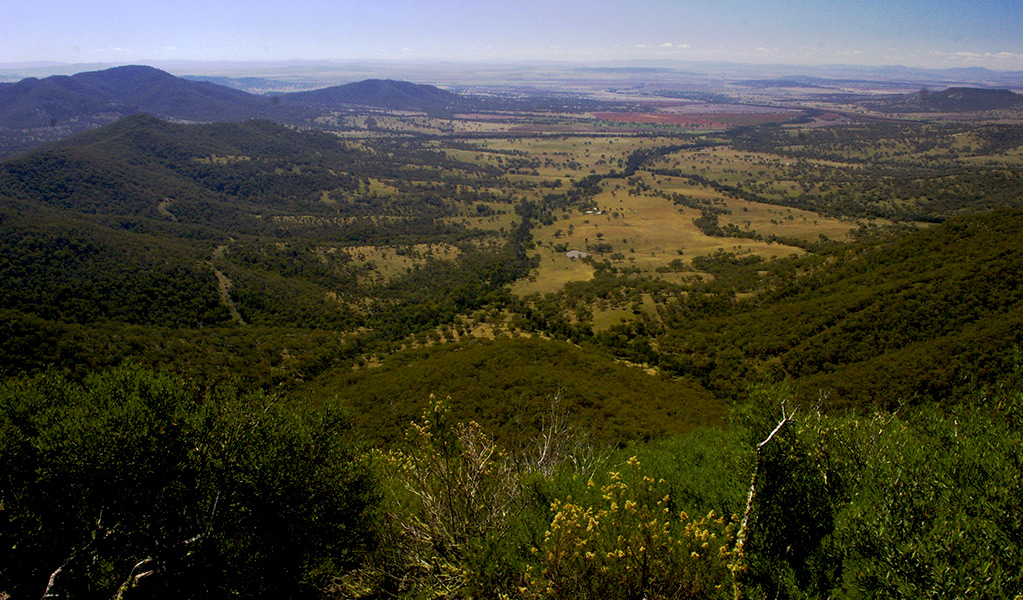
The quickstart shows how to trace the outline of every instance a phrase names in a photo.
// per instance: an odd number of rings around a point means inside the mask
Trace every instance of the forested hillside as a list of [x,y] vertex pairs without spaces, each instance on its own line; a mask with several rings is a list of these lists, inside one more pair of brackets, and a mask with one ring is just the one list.
[[995,110],[1016,107],[1023,103],[1023,97],[1007,89],[996,89],[952,87],[938,92],[930,92],[925,89],[917,94],[892,98],[888,102],[876,103],[877,108],[892,112],[902,112],[906,113],[939,111],[958,113]]
[[1019,270],[1023,265],[1023,255],[1015,242],[1023,232],[1023,212],[1016,209],[949,220],[939,226],[909,235],[877,238],[869,236],[854,244],[800,260],[777,271],[779,265],[753,264],[735,268],[774,270],[776,286],[742,302],[727,301],[718,289],[668,305],[662,315],[665,324],[661,347],[678,373],[700,374],[709,385],[725,387],[740,385],[753,371],[769,378],[781,376],[794,382],[808,400],[820,392],[839,404],[879,404],[893,407],[902,402],[953,396],[959,387],[989,380],[1011,368],[1013,352],[1023,340]]
[[[4,194],[4,308],[62,324],[119,322],[171,327],[228,324],[228,307],[237,310],[237,321],[256,326],[340,329],[344,331],[371,328],[369,336],[383,344],[434,326],[501,294],[501,286],[519,276],[527,263],[515,232],[469,227],[454,219],[463,214],[478,215],[479,200],[488,200],[512,214],[514,193],[493,191],[500,174],[493,169],[456,161],[430,149],[396,140],[347,144],[330,135],[296,131],[266,122],[196,126],[173,125],[145,116],[138,116],[2,163],[0,186]],[[393,272],[369,259],[375,246],[388,246],[405,266]],[[218,282],[231,294],[217,307]],[[42,355],[35,364],[54,359]],[[189,302],[170,301],[181,295]]]
[[302,106],[314,106],[337,109],[349,106],[366,106],[396,110],[423,111],[432,114],[450,114],[456,109],[470,109],[474,107],[475,102],[431,85],[424,85],[401,81],[371,79],[353,83],[304,92],[294,92],[279,96],[288,104]]
[[136,65],[41,79],[29,78],[13,83],[0,83],[0,157],[28,150],[43,143],[102,126],[131,115],[146,114],[178,122],[209,123],[264,119],[283,124],[322,128],[333,114],[368,108],[397,111],[416,111],[436,115],[450,115],[457,110],[471,110],[482,106],[478,100],[467,98],[433,86],[400,81],[372,79],[307,91],[265,95],[253,94],[214,82],[177,77],[154,67]]
[[[805,246],[813,251],[779,261],[723,249],[647,272],[630,269],[621,259],[588,259],[593,275],[542,296],[511,295],[506,287],[538,266],[536,237],[604,196],[614,183],[667,176],[665,166],[707,153],[705,144],[678,145],[630,153],[623,171],[581,178],[562,192],[513,178],[514,163],[471,160],[467,153],[417,138],[350,141],[261,121],[234,124],[176,125],[145,116],[136,116],[0,163],[3,229],[2,304],[12,349],[2,361],[10,374],[55,362],[75,368],[114,364],[126,357],[163,364],[170,346],[176,368],[214,373],[233,371],[238,359],[227,338],[290,340],[266,369],[240,373],[262,383],[312,376],[361,357],[384,356],[403,346],[460,340],[500,330],[560,338],[658,369],[663,375],[691,377],[726,400],[735,397],[749,381],[791,380],[802,397],[823,390],[838,405],[883,405],[944,396],[973,381],[989,381],[1007,368],[1012,348],[1019,341],[1018,240],[1023,222],[1018,210],[965,215],[919,231],[864,227],[854,243]],[[955,194],[983,198],[983,206],[1000,203],[1017,171],[1007,164],[986,163],[975,174],[991,185],[963,185]],[[682,212],[695,205],[703,221],[732,219],[722,200],[661,193],[640,182],[629,195],[671,198]],[[702,174],[688,185],[751,203],[726,169],[717,181]],[[603,325],[595,317],[598,306],[632,306],[634,315]],[[144,351],[133,340],[151,326],[178,330]],[[800,152],[809,157],[840,146],[813,132]],[[765,237],[730,225],[708,235]],[[735,134],[739,147],[773,134],[751,132]],[[701,276],[683,284],[664,276],[681,269]],[[929,205],[929,220],[946,220],[944,205]],[[863,138],[865,125],[841,130],[851,141]],[[326,356],[311,349],[332,336]],[[191,334],[206,327],[224,332],[215,336]],[[844,186],[850,202],[859,200],[855,186]],[[763,197],[763,201],[785,206],[792,199]],[[992,131],[980,130],[977,140],[995,139]],[[892,180],[902,190],[917,180]]]
[[218,121],[238,121],[257,118],[273,119],[287,123],[295,123],[313,118],[317,112],[298,107],[282,107],[268,98],[209,83],[184,80],[152,67],[140,66],[126,66],[68,76],[54,76],[43,79],[30,78],[14,83],[0,83],[0,156],[30,149],[42,142],[54,140],[110,123],[126,116],[143,113],[181,121],[205,122]]

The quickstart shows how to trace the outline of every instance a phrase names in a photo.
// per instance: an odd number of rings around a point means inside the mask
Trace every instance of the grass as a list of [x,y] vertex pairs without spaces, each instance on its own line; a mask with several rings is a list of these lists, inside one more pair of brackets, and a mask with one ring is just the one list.
[[727,198],[723,203],[732,213],[718,217],[720,225],[734,224],[741,229],[756,231],[765,236],[774,235],[785,238],[794,238],[812,241],[823,235],[831,239],[846,241],[850,240],[850,231],[856,227],[854,223],[820,215],[815,212]]
[[654,168],[678,169],[685,173],[693,173],[729,185],[739,185],[746,182],[764,183],[781,180],[785,180],[790,159],[764,154],[741,152],[728,147],[712,147],[697,151],[689,150],[680,151],[661,158],[653,164]]
[[[624,162],[631,153],[640,148],[663,146],[678,142],[667,138],[606,136],[551,136],[493,139],[480,141],[480,150],[509,151],[521,152],[522,156],[539,162],[536,171],[541,178],[551,179],[565,176],[580,177],[594,173],[603,174],[622,169]],[[494,156],[488,160],[497,160]]]
[[564,253],[554,251],[549,248],[540,248],[539,254],[541,258],[539,267],[526,279],[519,280],[511,286],[511,291],[515,294],[521,296],[537,293],[542,295],[558,291],[563,288],[566,283],[573,281],[583,281],[591,279],[593,275],[593,268],[583,260],[565,258]]
[[[690,270],[693,257],[713,254],[720,250],[769,258],[802,253],[799,248],[752,239],[705,236],[692,222],[702,214],[696,209],[677,205],[658,194],[680,194],[707,201],[730,212],[719,216],[719,223],[769,236],[813,241],[822,236],[845,241],[856,224],[807,211],[731,198],[683,177],[656,176],[643,170],[635,174],[647,190],[636,192],[634,180],[606,179],[593,205],[601,214],[587,214],[577,210],[562,213],[554,224],[534,230],[539,266],[526,278],[515,283],[511,290],[519,296],[559,292],[568,282],[590,280],[594,268],[582,260],[567,258],[565,250],[588,251],[596,261],[604,260],[676,283],[686,283],[698,274]],[[549,135],[473,139],[471,148],[441,148],[452,158],[516,171],[505,176],[510,182],[525,185],[516,191],[517,198],[535,200],[552,191],[565,190],[575,180],[593,173],[606,174],[623,169],[628,156],[637,150],[679,143],[677,138],[598,135],[589,136]],[[651,168],[677,169],[726,184],[754,190],[763,196],[780,200],[803,192],[793,178],[791,159],[773,155],[738,151],[726,146],[676,152],[653,162]],[[445,221],[491,231],[510,230],[517,220],[508,202],[487,202],[496,214],[478,217],[475,204],[467,205],[462,215]],[[397,255],[392,248],[361,252],[377,265],[379,277],[390,278],[419,263],[413,257]],[[598,329],[623,318],[616,308],[594,315]],[[418,116],[393,117],[408,126],[438,126],[437,121]],[[395,193],[392,187],[371,180],[370,191],[383,194]],[[535,185],[557,180],[562,183],[558,189]],[[498,121],[473,121],[489,127]]]
[[381,196],[394,196],[397,192],[398,189],[375,178],[370,178],[367,192]]
[[449,223],[459,223],[469,228],[492,231],[509,230],[517,224],[519,220],[518,216],[508,209],[506,205],[492,205],[492,207],[501,206],[505,213],[488,216],[464,216],[442,219],[442,222]]
[[403,254],[399,254],[399,248],[387,246],[353,246],[339,249],[349,254],[354,263],[363,265],[371,263],[375,266],[372,277],[378,281],[388,281],[402,275],[416,266],[424,264],[431,259],[451,260],[458,257],[459,253],[457,248],[448,244],[417,244],[410,247],[412,252],[408,253],[402,248]]
[[[721,250],[744,254],[755,254],[770,258],[803,253],[799,248],[749,239],[713,237],[705,235],[692,222],[701,214],[695,209],[676,206],[672,201],[649,194],[633,195],[622,189],[614,189],[615,184],[610,182],[596,198],[596,206],[603,213],[588,215],[577,211],[564,213],[555,224],[540,228],[536,234],[540,264],[530,281],[518,283],[513,290],[516,294],[543,293],[559,290],[565,282],[589,279],[593,271],[581,261],[569,258],[554,246],[564,244],[567,248],[593,252],[598,244],[609,244],[613,250],[604,254],[592,254],[596,260],[608,259],[650,273],[657,273],[658,267],[668,267],[672,262],[680,259],[688,266],[694,256],[709,255]],[[761,213],[769,210],[766,205],[759,205]]]
[[604,331],[617,324],[625,321],[634,318],[635,314],[631,309],[616,307],[611,308],[599,309],[593,310],[593,317],[592,322],[594,331]]

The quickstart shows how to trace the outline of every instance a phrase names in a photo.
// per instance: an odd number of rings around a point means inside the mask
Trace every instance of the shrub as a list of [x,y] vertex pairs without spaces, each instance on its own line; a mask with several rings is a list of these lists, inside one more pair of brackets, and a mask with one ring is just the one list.
[[378,463],[387,480],[384,508],[386,514],[385,545],[366,569],[347,581],[346,594],[359,589],[376,589],[397,595],[444,597],[474,596],[481,591],[491,594],[511,576],[503,571],[509,567],[503,556],[509,550],[506,541],[512,512],[519,499],[519,490],[511,459],[474,423],[452,423],[449,417],[449,401],[437,399],[432,396],[421,422],[411,424],[399,449],[377,453]]
[[521,596],[530,599],[563,598],[612,600],[621,599],[673,599],[726,597],[730,592],[730,546],[736,525],[735,520],[715,515],[713,511],[703,518],[692,518],[683,511],[676,511],[670,495],[663,493],[664,481],[643,474],[639,461],[634,457],[626,463],[624,471],[610,472],[608,484],[598,487],[590,480],[587,501],[555,500],[550,507],[554,515],[541,547],[534,549],[539,556],[539,565],[527,571]]
[[167,375],[127,367],[88,376],[81,385],[58,373],[11,381],[0,386],[0,582],[13,597],[53,596],[80,597],[148,597],[299,596],[324,590],[333,578],[356,565],[375,538],[370,511],[376,500],[376,483],[347,435],[347,420],[336,410],[304,411],[275,395],[241,393],[230,387],[206,389]]

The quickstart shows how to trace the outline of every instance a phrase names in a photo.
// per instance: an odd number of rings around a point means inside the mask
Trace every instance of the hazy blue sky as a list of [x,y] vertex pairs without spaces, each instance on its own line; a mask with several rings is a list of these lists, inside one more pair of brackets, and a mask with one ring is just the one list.
[[715,60],[762,63],[902,65],[937,67],[984,66],[996,69],[1023,70],[1023,0],[827,0],[495,0],[288,0],[271,2],[266,0],[10,0],[0,12],[0,62],[51,61],[70,62],[140,62],[145,60],[442,59],[469,61],[540,59],[587,61],[648,59]]

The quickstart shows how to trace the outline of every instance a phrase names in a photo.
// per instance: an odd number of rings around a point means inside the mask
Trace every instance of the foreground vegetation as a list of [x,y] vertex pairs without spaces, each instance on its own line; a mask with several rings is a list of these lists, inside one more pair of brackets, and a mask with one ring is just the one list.
[[58,372],[7,381],[0,391],[0,531],[5,591],[15,597],[258,597],[637,598],[914,597],[1012,598],[1023,592],[1023,475],[1023,371],[993,387],[975,389],[972,403],[936,409],[829,416],[812,407],[795,407],[784,387],[753,388],[722,427],[701,428],[616,451],[607,450],[555,409],[548,414],[534,439],[515,448],[500,447],[475,423],[452,420],[447,400],[432,398],[400,442],[365,454],[340,405],[311,409],[307,404],[125,367],[92,375],[78,384]]

